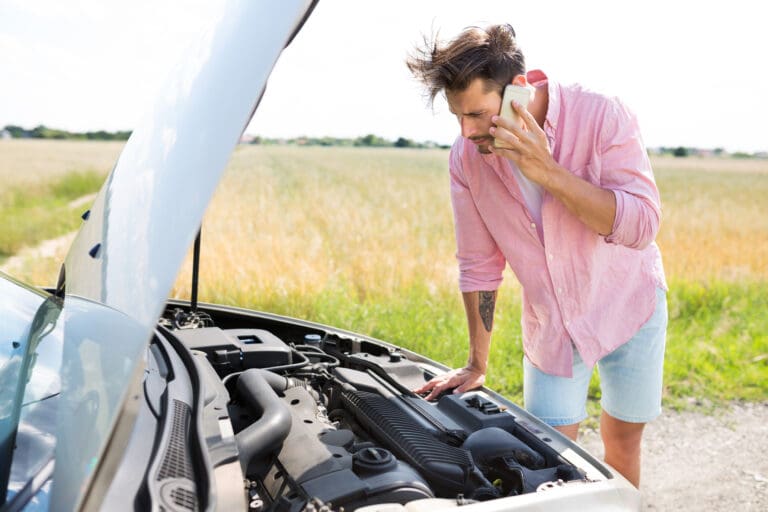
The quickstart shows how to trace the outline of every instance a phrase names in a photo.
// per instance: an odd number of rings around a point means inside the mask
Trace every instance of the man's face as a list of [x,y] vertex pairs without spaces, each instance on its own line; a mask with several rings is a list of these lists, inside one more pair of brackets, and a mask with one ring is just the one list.
[[461,127],[461,135],[476,144],[479,152],[484,153],[490,153],[489,147],[493,142],[493,138],[488,131],[492,125],[491,117],[499,112],[502,98],[496,90],[485,91],[485,82],[477,77],[464,91],[456,92],[445,92],[451,113],[456,116]]

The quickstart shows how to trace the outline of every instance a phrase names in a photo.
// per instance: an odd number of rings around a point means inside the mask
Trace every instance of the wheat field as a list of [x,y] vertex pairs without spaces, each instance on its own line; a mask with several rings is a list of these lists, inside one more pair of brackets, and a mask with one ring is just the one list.
[[125,142],[13,139],[9,140],[0,140],[0,182],[5,190],[12,185],[32,189],[40,183],[69,172],[98,171],[106,174],[115,164]]
[[[208,289],[232,294],[231,277],[235,276],[239,285],[261,293],[276,294],[311,292],[339,285],[351,286],[359,296],[396,294],[398,290],[418,282],[430,288],[454,284],[456,277],[452,223],[446,168],[447,151],[380,148],[356,148],[269,146],[238,146],[204,219],[204,269]],[[661,249],[669,279],[699,282],[768,281],[768,160],[654,157],[653,163],[663,202],[662,226],[657,241]],[[38,184],[65,172],[94,170],[105,173],[115,164],[122,142],[0,141],[0,177],[6,189],[16,185],[34,191]],[[46,275],[35,270],[31,261],[23,268],[14,268],[39,283]],[[173,293],[186,294],[187,263]],[[238,296],[250,295],[245,289]]]
[[[309,147],[311,148],[244,146],[236,152],[204,221],[204,271],[211,289],[227,294],[234,271],[239,285],[247,285],[253,292],[282,294],[315,292],[342,284],[353,288],[361,299],[370,294],[388,297],[417,282],[429,288],[454,287],[457,275],[445,151]],[[663,202],[663,221],[658,240],[669,279],[704,283],[714,281],[768,281],[768,162],[748,160],[655,158],[654,164]],[[186,281],[182,278],[175,291],[184,295]]]

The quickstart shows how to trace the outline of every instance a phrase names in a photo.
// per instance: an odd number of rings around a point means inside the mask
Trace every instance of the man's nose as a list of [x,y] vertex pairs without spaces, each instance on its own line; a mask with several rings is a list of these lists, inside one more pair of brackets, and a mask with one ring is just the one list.
[[461,132],[462,136],[466,138],[470,138],[478,133],[476,120],[467,117],[463,117],[460,122],[461,128]]

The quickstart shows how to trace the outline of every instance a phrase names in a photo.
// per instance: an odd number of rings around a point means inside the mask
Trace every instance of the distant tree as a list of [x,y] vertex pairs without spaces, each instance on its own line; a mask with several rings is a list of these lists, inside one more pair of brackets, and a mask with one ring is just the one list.
[[10,133],[13,138],[21,138],[28,137],[28,131],[23,128],[19,126],[13,125],[8,125],[3,128]]
[[408,148],[415,147],[417,146],[415,142],[409,139],[402,137],[400,137],[395,141],[394,146],[400,148]]
[[31,137],[36,138],[45,138],[45,136],[48,132],[48,129],[43,125],[38,125],[38,126],[34,128],[29,132]]
[[111,140],[111,134],[110,134],[103,130],[93,132],[86,132],[86,138],[90,140]]
[[393,144],[385,139],[384,139],[373,134],[369,134],[365,136],[357,139],[356,138],[354,145],[358,146],[377,147],[390,146]]
[[684,147],[680,146],[680,147],[675,148],[672,154],[676,157],[687,157],[689,154],[688,149]]

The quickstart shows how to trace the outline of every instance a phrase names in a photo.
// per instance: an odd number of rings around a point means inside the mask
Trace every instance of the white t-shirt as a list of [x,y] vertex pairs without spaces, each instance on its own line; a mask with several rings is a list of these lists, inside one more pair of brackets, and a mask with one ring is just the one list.
[[540,236],[542,235],[541,227],[542,213],[541,215],[543,192],[543,187],[525,177],[515,164],[510,161],[510,165],[522,194],[529,212],[536,223]]

